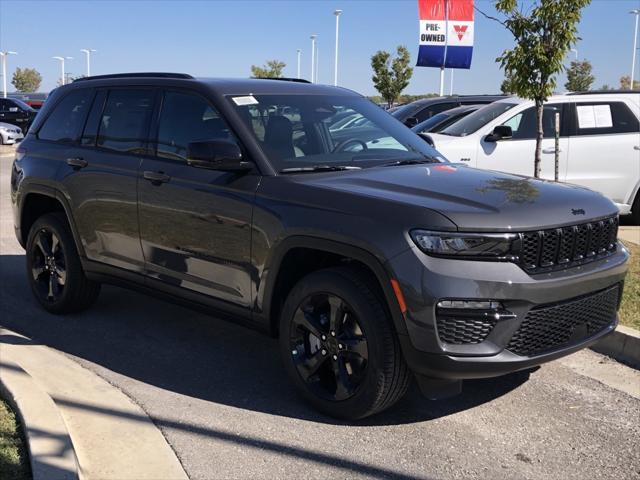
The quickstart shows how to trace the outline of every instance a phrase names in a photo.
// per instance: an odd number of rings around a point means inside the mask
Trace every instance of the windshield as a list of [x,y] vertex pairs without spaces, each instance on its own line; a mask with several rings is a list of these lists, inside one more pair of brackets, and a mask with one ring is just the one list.
[[276,171],[290,172],[300,168],[323,166],[357,167],[364,168],[400,161],[412,160],[447,161],[421,138],[394,119],[382,109],[365,98],[355,96],[299,95],[272,95],[230,96],[229,100],[248,126]]
[[517,103],[501,102],[495,102],[479,109],[439,132],[440,134],[461,137],[468,135],[475,132],[508,110],[518,105]]

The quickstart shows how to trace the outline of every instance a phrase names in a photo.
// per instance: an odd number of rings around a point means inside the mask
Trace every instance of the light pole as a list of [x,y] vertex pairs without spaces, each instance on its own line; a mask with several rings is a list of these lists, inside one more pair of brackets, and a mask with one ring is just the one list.
[[634,84],[635,66],[635,62],[637,54],[637,47],[638,25],[638,20],[640,16],[640,9],[634,9],[628,13],[635,15],[635,22],[634,39],[633,50],[632,65],[630,83],[630,89],[633,89]]
[[72,57],[67,57],[55,56],[51,58],[61,61],[60,62],[61,64],[61,85],[65,85],[65,60],[70,60],[74,58]]
[[90,69],[90,60],[91,54],[97,52],[97,50],[93,49],[81,49],[80,51],[86,54],[87,70],[87,77],[91,76]]
[[300,79],[301,77],[301,49],[297,49],[297,78]]
[[571,49],[572,52],[574,52],[575,56],[576,63],[578,60],[578,50],[576,49]]
[[8,55],[17,55],[17,52],[11,51],[2,51],[1,53],[0,51],[0,55],[2,58],[2,65],[3,87],[3,98],[7,98],[7,79],[6,64],[6,60]]
[[338,9],[333,12],[336,18],[335,35],[335,48],[334,71],[334,86],[337,86],[338,76],[338,58],[339,36],[339,18],[343,11]]
[[314,83],[315,81],[315,58],[316,44],[317,34],[313,34],[310,36],[311,42],[312,40],[311,47],[311,82]]
[[315,82],[313,83],[318,83],[319,71],[319,48],[316,42],[315,62]]

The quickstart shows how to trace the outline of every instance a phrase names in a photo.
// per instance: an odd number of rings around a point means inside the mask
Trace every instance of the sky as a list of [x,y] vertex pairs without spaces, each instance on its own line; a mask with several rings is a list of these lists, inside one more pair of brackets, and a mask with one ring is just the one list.
[[[332,84],[335,42],[335,8],[344,10],[340,20],[339,84],[367,95],[375,94],[371,76],[370,57],[378,50],[394,50],[399,45],[408,46],[414,64],[418,50],[418,13],[416,0],[323,0],[185,1],[165,0],[129,1],[124,0],[62,1],[0,0],[0,51],[13,50],[19,54],[8,58],[8,74],[9,82],[16,67],[36,68],[43,76],[41,91],[48,91],[55,87],[60,75],[60,63],[51,56],[72,56],[73,60],[67,61],[66,70],[74,75],[86,73],[86,63],[82,48],[97,49],[92,58],[91,73],[95,75],[118,72],[147,71],[183,72],[206,77],[249,77],[251,64],[262,65],[266,60],[277,59],[286,62],[285,76],[296,76],[296,49],[302,49],[302,77],[310,77],[311,33],[318,33],[319,83]],[[606,84],[617,87],[620,76],[630,74],[633,49],[634,19],[629,10],[640,7],[640,0],[594,0],[585,10],[577,32],[581,38],[577,46],[579,57],[592,62],[596,88]],[[497,93],[504,76],[494,59],[513,44],[513,38],[501,25],[476,13],[474,54],[471,70],[455,70],[453,92],[463,94]],[[416,67],[410,84],[404,93],[417,94],[436,92],[439,87],[439,69]],[[476,6],[488,13],[494,13],[491,0],[476,0]],[[558,91],[562,91],[565,77],[560,75]],[[449,92],[450,78],[447,71],[445,91]],[[565,63],[574,58],[572,52]]]

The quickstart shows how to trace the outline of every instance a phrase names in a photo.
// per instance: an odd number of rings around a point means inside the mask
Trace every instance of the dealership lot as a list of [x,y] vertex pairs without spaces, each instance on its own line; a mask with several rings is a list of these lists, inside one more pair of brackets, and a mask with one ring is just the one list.
[[[528,380],[524,373],[487,381],[469,383],[461,396],[447,401],[426,402],[415,389],[393,409],[357,425],[345,425],[317,414],[298,398],[283,374],[275,342],[256,333],[195,312],[119,288],[105,287],[96,307],[80,315],[57,317],[45,313],[34,304],[24,275],[24,254],[13,236],[8,187],[11,157],[0,151],[0,269],[4,275],[0,290],[3,325],[74,357],[80,363],[115,385],[142,407],[163,432],[191,478],[324,478],[328,477],[413,478],[474,477],[499,478],[629,478],[640,475],[640,373],[591,352],[582,352],[533,372]],[[114,410],[102,414],[119,415]]]

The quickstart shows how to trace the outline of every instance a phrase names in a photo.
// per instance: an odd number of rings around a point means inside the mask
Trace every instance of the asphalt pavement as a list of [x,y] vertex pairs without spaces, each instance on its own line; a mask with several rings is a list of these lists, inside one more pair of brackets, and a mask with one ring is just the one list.
[[[94,308],[79,315],[53,316],[37,308],[27,285],[23,252],[14,237],[9,200],[10,157],[0,156],[0,324],[64,353],[113,384],[139,405],[162,431],[191,479],[246,478],[389,478],[408,479],[485,478],[640,479],[640,373],[588,350],[544,366],[530,375],[521,373],[490,380],[467,382],[462,395],[446,401],[430,402],[422,398],[414,386],[402,401],[386,413],[349,425],[317,414],[301,401],[284,375],[274,340],[233,324],[141,294],[106,286]],[[102,415],[123,414],[113,409],[99,409]]]

